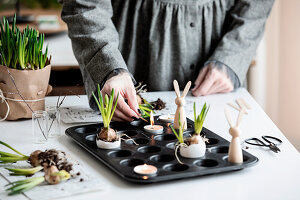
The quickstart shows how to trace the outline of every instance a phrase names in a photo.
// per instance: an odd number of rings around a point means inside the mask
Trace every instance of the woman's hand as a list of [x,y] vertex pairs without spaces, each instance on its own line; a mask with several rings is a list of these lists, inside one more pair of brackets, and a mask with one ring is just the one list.
[[227,68],[226,66],[222,64],[217,66],[216,63],[209,63],[209,64],[204,67],[204,68],[200,70],[199,74],[195,82],[194,83],[195,86],[192,90],[192,94],[195,96],[201,96],[213,94],[218,93],[224,93],[231,92],[234,88],[232,81],[229,77],[228,74]]
[[139,117],[137,100],[136,93],[132,80],[129,74],[125,72],[124,72],[114,76],[106,81],[101,91],[103,96],[106,94],[109,96],[113,87],[115,91],[115,95],[114,100],[116,100],[117,94],[119,91],[119,96],[116,109],[114,115],[112,119],[115,121],[132,121],[134,116],[134,118],[138,118]]

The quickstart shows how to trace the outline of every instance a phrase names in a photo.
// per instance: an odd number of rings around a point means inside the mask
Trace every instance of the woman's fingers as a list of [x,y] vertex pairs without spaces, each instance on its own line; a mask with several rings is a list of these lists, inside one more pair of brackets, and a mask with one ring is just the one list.
[[117,117],[114,115],[112,119],[112,121],[116,121],[123,122],[124,120],[118,117]]
[[116,109],[114,114],[113,119],[115,121],[133,121],[133,120],[132,118],[127,116],[122,112],[121,111]]
[[192,94],[195,96],[200,96],[207,95],[207,93],[214,83],[218,77],[217,78],[218,74],[216,73],[216,69],[212,69],[210,70],[209,70],[205,77],[203,81],[196,90],[192,91]]
[[206,75],[208,72],[210,68],[211,67],[206,66],[208,67],[203,67],[205,68],[201,69],[197,78],[194,83],[194,87],[192,88],[192,92],[197,90],[200,85],[203,81],[206,76]]
[[[133,118],[129,117],[122,112],[119,108],[119,104],[123,104],[121,103],[124,102],[126,104],[122,95],[120,91],[119,93],[119,97],[117,102],[117,106],[113,116],[112,119],[114,121],[132,121],[132,119]],[[101,92],[103,97],[103,101],[104,100],[104,96],[106,95],[110,95],[110,91],[112,91],[106,87],[105,86]],[[115,104],[118,93],[118,91],[115,91],[114,98],[114,102],[113,107]]]
[[[202,82],[198,87],[191,91],[194,96],[211,95],[209,94],[222,93],[229,92],[233,90],[233,85],[230,79],[228,78],[226,73],[210,66],[207,66],[208,70]],[[202,74],[200,72],[198,77]]]
[[138,105],[137,99],[136,92],[134,88],[131,88],[127,90],[125,96],[126,94],[126,96],[128,103],[129,107],[138,115],[139,115],[138,110],[139,106]]
[[[114,102],[116,102],[117,95],[119,92],[119,94],[115,115],[113,118],[114,120],[123,121],[132,121],[132,117],[138,118],[139,117],[138,110],[138,105],[134,87],[130,76],[128,73],[122,73],[120,74],[115,76],[106,81],[106,82],[101,91],[104,97],[105,94],[109,95],[111,94],[111,90],[114,89],[115,90],[114,97]],[[127,100],[128,104],[125,102],[125,98]]]
[[210,88],[207,93],[207,95],[214,94],[214,93],[218,93],[219,90],[222,89],[223,86],[221,85],[219,80],[217,81],[214,82],[214,83]]
[[[117,105],[117,109],[115,109],[123,113],[123,115],[127,117],[129,119],[131,119],[133,117],[139,118],[138,117],[137,113],[133,111],[125,101],[125,100],[120,94],[119,96],[118,102]],[[132,120],[127,120],[130,121]]]
[[222,76],[220,76],[220,78],[216,81],[217,83],[214,88],[213,88],[209,91],[207,95],[213,94],[216,93],[224,93],[231,92],[233,89],[233,85],[230,79],[226,77]]
[[221,88],[223,89],[218,92],[220,93],[227,93],[233,91],[233,86],[229,87],[227,87]]

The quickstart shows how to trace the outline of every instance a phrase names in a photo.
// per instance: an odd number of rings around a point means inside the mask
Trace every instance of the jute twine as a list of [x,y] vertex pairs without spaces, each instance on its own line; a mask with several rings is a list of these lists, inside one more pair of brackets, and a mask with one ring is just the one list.
[[[27,102],[25,103],[30,102],[28,103],[32,102],[36,102],[44,100],[45,98],[38,99],[32,100],[15,99],[9,98],[4,96],[4,92],[0,89],[0,98],[1,102],[6,104],[7,108],[7,112],[5,116],[3,117],[5,118],[0,119],[0,122],[6,120],[7,117],[10,111],[10,107],[7,101],[23,102]],[[14,93],[10,93],[8,94],[12,94]]]

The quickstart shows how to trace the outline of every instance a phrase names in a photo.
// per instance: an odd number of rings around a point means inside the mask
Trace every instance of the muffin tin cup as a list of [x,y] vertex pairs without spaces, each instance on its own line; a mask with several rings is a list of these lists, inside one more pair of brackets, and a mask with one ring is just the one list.
[[[152,183],[182,179],[233,171],[239,170],[254,165],[258,160],[256,157],[243,150],[244,163],[240,164],[233,164],[228,162],[228,156],[229,142],[221,137],[205,128],[203,128],[202,134],[212,142],[207,144],[205,153],[202,157],[186,158],[182,153],[182,149],[179,150],[178,157],[183,164],[178,163],[175,154],[175,145],[178,141],[166,123],[160,123],[155,117],[155,124],[164,126],[164,132],[161,134],[152,134],[144,131],[143,128],[147,124],[142,121],[138,121],[134,123],[126,123],[112,122],[110,126],[119,132],[122,139],[113,144],[115,148],[109,149],[97,148],[96,135],[104,124],[93,124],[73,127],[66,129],[66,134],[99,160],[103,164],[124,179],[131,182],[140,183]],[[134,172],[134,167],[144,164],[152,165],[157,167],[157,173],[153,176],[145,176]],[[186,137],[193,133],[193,122],[187,118],[188,129],[184,133]],[[131,138],[129,139],[121,134],[127,135]]]

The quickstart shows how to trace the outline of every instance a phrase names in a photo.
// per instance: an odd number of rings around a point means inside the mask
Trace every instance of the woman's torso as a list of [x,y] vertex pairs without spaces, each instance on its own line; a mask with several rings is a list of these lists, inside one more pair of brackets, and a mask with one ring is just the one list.
[[148,84],[149,90],[173,90],[172,81],[177,78],[182,89],[185,84],[189,80],[193,81],[197,76],[201,68],[210,56],[227,30],[225,28],[230,28],[228,11],[232,6],[235,0],[113,0],[112,3],[114,12],[113,17],[113,21],[119,34],[120,43],[119,48],[130,71],[138,81],[143,81]]

